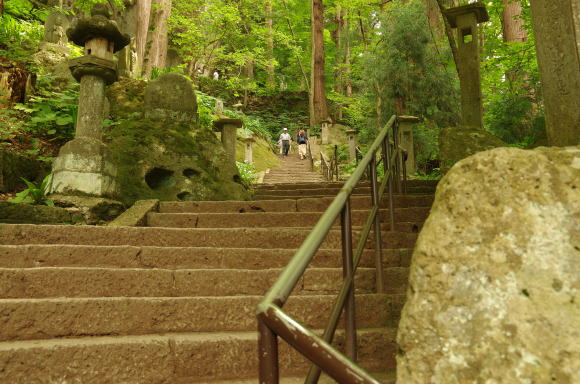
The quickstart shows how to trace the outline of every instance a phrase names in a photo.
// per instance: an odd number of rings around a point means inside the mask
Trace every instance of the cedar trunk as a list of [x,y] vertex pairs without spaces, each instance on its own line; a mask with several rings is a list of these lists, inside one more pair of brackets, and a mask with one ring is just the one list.
[[328,117],[326,96],[325,95],[324,57],[324,45],[323,4],[323,0],[311,0],[312,12],[311,29],[312,27],[312,54],[311,77],[311,93],[310,97],[311,101],[310,121],[310,125],[315,126]]
[[165,67],[167,55],[168,39],[168,33],[167,22],[171,10],[172,0],[151,0],[151,11],[149,19],[149,25],[145,47],[143,63],[143,73],[145,77],[150,78],[153,68],[157,68],[161,69]]
[[273,25],[273,21],[272,14],[273,12],[272,1],[268,0],[266,4],[266,33],[267,51],[268,63],[266,67],[267,75],[266,84],[268,88],[275,88],[275,78],[274,55],[274,48]]
[[527,33],[523,27],[524,22],[521,17],[522,11],[522,7],[520,1],[502,0],[505,5],[502,15],[503,36],[505,42],[527,42]]

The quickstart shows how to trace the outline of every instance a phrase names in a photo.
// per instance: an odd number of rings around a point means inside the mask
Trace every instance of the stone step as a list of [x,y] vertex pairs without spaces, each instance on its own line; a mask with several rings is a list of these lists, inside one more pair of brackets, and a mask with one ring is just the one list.
[[[371,376],[383,384],[395,384],[396,380],[396,374],[395,370],[390,372],[370,372]],[[236,379],[234,380],[216,381],[206,382],[203,384],[255,384],[256,380],[255,378],[250,380],[240,380]],[[280,384],[303,384],[306,376],[305,375],[301,377],[280,377]],[[319,379],[318,383],[323,384],[335,384],[336,381],[323,373]]]
[[[330,197],[334,198],[338,191],[334,192],[331,190],[327,190],[329,191],[318,194],[310,193],[305,193],[301,195],[297,195],[291,194],[288,195],[284,194],[270,194],[267,192],[261,193],[256,192],[254,196],[256,200],[270,200],[285,199],[308,198],[321,198]],[[435,191],[428,187],[413,187],[407,189],[408,195],[415,195],[434,194]],[[370,193],[361,193],[356,191],[351,195],[354,196],[371,196]],[[292,190],[288,192],[294,193]]]
[[[300,189],[318,189],[322,188],[327,189],[341,189],[345,182],[331,182],[325,181],[321,183],[283,183],[270,185],[266,184],[257,184],[255,187],[256,190],[262,190],[283,189],[287,190]],[[430,187],[434,188],[438,185],[438,180],[407,180],[407,187]],[[369,187],[371,183],[363,181],[358,183],[357,187]]]
[[[0,382],[14,384],[45,383],[91,383],[95,384],[130,383],[173,384],[198,383],[221,380],[256,379],[258,370],[257,332],[223,332],[218,333],[172,333],[160,335],[116,336],[24,341],[9,341],[0,343]],[[359,330],[358,335],[358,350],[360,365],[370,371],[387,371],[395,367],[396,330],[388,328]],[[309,365],[304,358],[281,341],[279,349],[281,376],[297,376],[305,374]],[[335,343],[340,349],[344,343],[343,331],[338,330]]]
[[[313,228],[322,216],[322,212],[272,212],[268,213],[150,213],[147,217],[147,223],[149,227],[194,228],[257,228],[296,227]],[[397,208],[394,215],[396,222],[395,231],[409,232],[414,228],[419,228],[429,214],[429,208]],[[351,214],[352,226],[364,226],[370,214],[370,210],[352,210]],[[382,222],[390,221],[389,210],[381,210],[380,218]],[[335,220],[335,225],[340,225],[340,218]]]
[[[67,337],[122,335],[134,335],[179,332],[221,332],[254,331],[256,327],[255,308],[263,298],[262,296],[232,296],[228,297],[164,297],[142,298],[133,297],[91,298],[11,299],[0,299],[0,316],[3,320],[0,330],[0,341],[43,339]],[[363,294],[356,296],[357,327],[363,328],[396,327],[404,300],[405,294]],[[284,311],[305,326],[315,329],[325,327],[336,296],[318,295],[291,297],[284,307]]]
[[[295,189],[279,189],[257,189],[254,194],[255,199],[258,200],[262,199],[261,196],[296,196],[303,197],[336,195],[340,189],[338,188],[323,188]],[[353,190],[353,194],[358,195],[370,195],[371,191],[370,187],[358,187]]]
[[[13,245],[40,244],[99,245],[167,246],[172,247],[263,248],[267,249],[278,248],[297,248],[311,231],[307,229],[288,228],[273,230],[269,228],[201,228],[187,229],[175,228],[119,227],[24,225],[0,224],[0,244]],[[417,237],[416,233],[388,232],[382,235],[384,248],[413,248]],[[324,249],[341,249],[341,238],[340,229],[330,231],[320,247]],[[353,231],[353,238],[356,243],[358,237],[358,233]]]
[[[145,269],[150,268],[175,269],[259,269],[284,268],[297,250],[292,249],[228,248],[190,247],[156,247],[112,246],[60,245],[0,245],[0,267],[7,268],[68,267],[131,268]],[[320,249],[311,263],[310,267],[337,268],[342,267],[342,251],[335,249]],[[384,249],[383,254],[384,267],[409,267],[413,249]],[[375,267],[375,250],[365,250],[361,259],[360,267]]]
[[[177,270],[128,268],[120,269],[105,268],[51,267],[21,269],[15,268],[0,268],[0,298],[8,299],[15,298],[98,297],[166,297],[264,295],[281,274],[281,269],[252,270],[232,269],[181,269]],[[297,295],[336,294],[342,283],[342,268],[311,268],[306,270],[292,293]],[[392,267],[384,269],[385,293],[405,293],[409,268]],[[371,268],[358,268],[356,275],[356,291],[362,293],[375,293],[375,270]]]
[[[316,198],[295,198],[282,200],[278,199],[274,200],[242,201],[206,201],[184,202],[160,202],[159,213],[215,213],[238,212],[242,213],[247,212],[321,212],[327,209],[334,198],[330,197]],[[394,195],[394,205],[396,208],[411,207],[425,207],[430,208],[433,201],[433,195],[419,195],[415,196],[407,195]],[[354,210],[365,209],[370,209],[372,201],[370,196],[351,196],[351,207]],[[382,198],[382,206],[388,208],[388,198]]]

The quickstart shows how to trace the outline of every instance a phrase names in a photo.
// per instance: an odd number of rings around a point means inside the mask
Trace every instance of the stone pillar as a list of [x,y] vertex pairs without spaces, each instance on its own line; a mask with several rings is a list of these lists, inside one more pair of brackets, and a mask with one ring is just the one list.
[[244,121],[240,119],[228,118],[222,118],[214,122],[214,126],[216,130],[221,131],[221,140],[225,150],[229,157],[235,162],[236,156],[236,151],[237,129],[242,127]]
[[329,120],[323,120],[321,124],[321,141],[322,145],[326,145],[329,144],[329,127],[332,122]]
[[532,20],[535,36],[535,41],[542,85],[542,91],[544,100],[548,140],[549,144],[555,146],[580,145],[580,3],[576,0],[536,0],[531,2]]
[[108,149],[102,141],[102,133],[105,105],[105,86],[114,83],[117,78],[116,66],[113,60],[113,53],[118,51],[129,43],[129,37],[118,30],[116,23],[110,20],[111,15],[107,7],[101,3],[93,7],[91,18],[79,20],[67,33],[68,38],[77,45],[84,47],[85,56],[70,60],[69,64],[72,75],[80,84],[79,103],[75,137],[61,148],[53,166],[52,184],[50,188],[51,193],[105,197],[115,197],[118,193],[116,182],[116,169],[111,161]]
[[346,133],[348,138],[349,148],[349,160],[352,162],[356,161],[356,131],[354,130],[347,130]]
[[416,172],[416,167],[414,149],[413,131],[412,128],[414,124],[420,122],[419,118],[412,116],[398,116],[399,126],[399,145],[407,152],[406,169],[407,176],[412,175]]
[[480,76],[480,45],[479,38],[478,23],[484,22],[489,20],[489,18],[484,3],[474,3],[468,5],[447,9],[444,13],[453,28],[457,28],[458,64],[458,70],[460,82],[461,94],[461,100],[463,124],[465,125],[483,128],[483,117],[482,100]]
[[223,114],[224,108],[224,104],[222,100],[220,99],[215,99],[215,114],[219,116],[220,116]]
[[253,164],[253,144],[256,140],[252,137],[248,137],[241,140],[244,142],[245,148],[245,154],[244,161],[249,164]]

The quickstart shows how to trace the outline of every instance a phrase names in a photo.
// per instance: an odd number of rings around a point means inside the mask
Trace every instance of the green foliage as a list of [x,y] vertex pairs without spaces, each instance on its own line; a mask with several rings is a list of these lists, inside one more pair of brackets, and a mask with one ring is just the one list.
[[256,182],[258,180],[258,176],[257,176],[255,167],[251,164],[250,164],[243,162],[237,162],[236,160],[236,165],[241,178],[244,183],[245,184],[249,186]]
[[28,103],[15,105],[14,109],[22,112],[27,115],[27,119],[20,125],[20,129],[26,133],[50,137],[65,140],[71,139],[74,135],[74,126],[76,121],[78,100],[78,90],[74,89],[63,91],[54,90],[48,85],[48,79],[39,80],[39,83],[45,83],[45,87],[39,89],[38,94],[31,97]]
[[420,124],[416,124],[413,128],[413,137],[415,149],[415,161],[419,174],[426,174],[430,173],[430,168],[433,163],[438,161],[439,153],[438,140],[440,128],[433,122],[429,121]]
[[448,68],[449,52],[437,49],[429,32],[429,28],[424,9],[420,1],[415,0],[404,3],[392,3],[380,17],[380,24],[375,49],[364,56],[364,86],[370,96],[369,105],[380,111],[380,120],[368,125],[361,138],[373,139],[376,127],[382,127],[393,113],[414,115],[434,122],[439,125],[454,125],[457,121],[458,99],[457,78],[452,69]]
[[43,36],[43,26],[41,22],[35,19],[27,20],[21,20],[14,17],[7,13],[0,15],[0,48],[3,57],[14,60],[22,61],[28,58],[31,51],[36,50]]
[[14,203],[38,204],[41,205],[54,206],[54,203],[46,197],[51,180],[51,174],[48,174],[43,180],[39,186],[37,186],[33,183],[29,181],[24,178],[20,178],[24,181],[28,188],[16,194],[16,197],[7,201]]
[[213,128],[214,115],[213,111],[215,106],[215,98],[204,93],[196,91],[197,100],[198,104],[197,106],[199,118],[199,123],[201,127],[212,130]]
[[482,92],[484,100],[484,124],[486,129],[500,138],[507,143],[523,147],[533,142],[539,133],[545,129],[544,115],[535,46],[535,38],[531,24],[530,0],[518,0],[522,7],[523,28],[527,35],[527,42],[504,42],[501,18],[505,3],[499,0],[493,0],[486,5],[490,16],[490,21],[483,26],[483,33],[485,37],[484,54],[485,59],[482,64]]

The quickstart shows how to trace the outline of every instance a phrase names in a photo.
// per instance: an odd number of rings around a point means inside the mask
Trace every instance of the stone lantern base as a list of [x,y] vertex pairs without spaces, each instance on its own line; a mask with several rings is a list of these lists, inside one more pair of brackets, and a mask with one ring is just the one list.
[[52,183],[50,192],[54,194],[81,195],[104,197],[118,197],[118,190],[116,180],[117,169],[110,160],[110,155],[107,146],[97,139],[83,137],[74,139],[62,147],[53,165],[53,172]]

